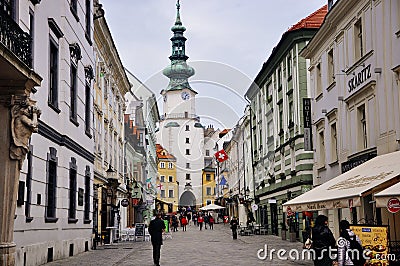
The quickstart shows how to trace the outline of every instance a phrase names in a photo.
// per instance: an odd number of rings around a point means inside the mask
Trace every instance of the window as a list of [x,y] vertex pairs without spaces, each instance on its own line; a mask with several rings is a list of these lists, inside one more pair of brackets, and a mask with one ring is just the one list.
[[187,137],[185,143],[191,143],[189,141],[189,137],[188,139]]
[[76,199],[77,193],[77,171],[76,160],[75,158],[71,158],[69,173],[69,202],[68,217],[68,221],[71,222],[75,222],[77,221],[76,216],[76,203],[77,197]]
[[165,190],[161,190],[160,194],[161,198],[165,198]]
[[293,105],[293,100],[291,96],[289,99],[289,111],[288,109],[289,115],[288,113],[289,119],[289,127],[292,127],[293,125],[293,121],[294,123],[293,118],[294,114]]
[[70,76],[70,120],[76,125],[78,124],[77,117],[77,69],[76,65],[72,64],[71,63]]
[[212,203],[211,200],[207,200],[206,203],[206,205],[208,205]]
[[334,70],[335,72],[334,65],[334,58],[333,49],[330,49],[328,53],[328,83],[329,85],[333,83],[335,78],[335,77]]
[[186,174],[186,180],[191,180],[190,174]]
[[189,117],[188,112],[184,112],[184,117],[187,118]]
[[363,31],[361,18],[359,18],[356,22],[354,26],[354,40],[355,46],[354,44],[355,54],[355,61],[356,61],[362,57],[364,53],[363,48]]
[[189,126],[190,125],[186,125],[185,128],[186,131],[190,131]]
[[211,195],[211,187],[207,187],[206,190],[206,195],[209,196]]
[[34,18],[34,12],[31,8],[29,11],[29,34],[31,38],[30,49],[31,47],[31,55],[32,65],[33,67],[34,51],[34,44],[35,30],[34,32],[35,27],[34,26],[35,22]]
[[331,150],[332,152],[331,157],[332,155],[331,161],[334,162],[338,160],[338,155],[337,138],[337,132],[336,123],[332,123],[331,126]]
[[279,107],[279,128],[282,133],[283,133],[283,111],[282,104],[280,104]]
[[186,149],[186,153],[184,154],[189,155],[190,155],[190,149]]
[[85,175],[85,192],[84,211],[84,223],[88,223],[92,222],[90,220],[90,176],[91,178],[90,167],[88,166],[86,166]]
[[57,165],[58,159],[56,155],[58,150],[54,149],[56,148],[50,147],[50,153],[48,153],[47,164],[47,190],[46,209],[46,213],[45,211],[46,216],[45,218],[46,222],[55,222],[57,221],[56,214],[56,199],[57,177]]
[[169,162],[171,163],[168,163],[168,167],[169,169],[173,169],[173,163]]
[[58,45],[51,38],[50,40],[50,53],[49,58],[50,56],[49,69],[50,70],[49,77],[49,93],[48,104],[54,109],[58,112],[60,112],[58,108],[58,51]]
[[160,177],[160,182],[165,182],[165,177],[166,176],[162,175]]
[[206,174],[206,181],[211,181],[211,174]]
[[88,84],[86,84],[85,89],[85,130],[86,134],[90,135],[90,129],[91,111],[91,100],[90,89],[90,85]]
[[186,169],[190,169],[190,163],[186,163]]
[[90,34],[91,28],[91,18],[92,20],[91,11],[91,0],[86,0],[85,5],[86,9],[85,16],[85,35],[90,44],[91,42],[91,38]]
[[165,162],[161,162],[160,164],[160,168],[164,169],[165,167]]
[[70,7],[70,9],[72,13],[76,19],[78,22],[79,20],[79,18],[77,13],[78,9],[78,0],[71,0]]
[[318,97],[321,93],[322,95],[322,85],[321,81],[322,83],[321,70],[321,64],[319,64],[321,63],[317,64],[316,69],[316,97]]
[[282,82],[281,77],[282,79],[282,73],[281,68],[278,68],[277,73],[277,78],[278,90],[279,92],[282,88]]
[[26,221],[28,222],[32,221],[31,212],[32,192],[32,170],[33,170],[32,166],[32,162],[33,156],[32,157],[33,149],[31,145],[30,148],[30,149],[27,155],[27,160],[28,168],[27,166],[26,185],[26,198],[25,211]]
[[364,149],[368,147],[367,128],[366,116],[365,109],[365,105],[361,105],[363,106],[358,107],[358,114],[359,120],[358,118],[359,124],[359,142],[360,140],[359,147],[362,149]]
[[291,54],[289,54],[289,56],[287,58],[287,71],[288,79],[291,79],[292,75],[292,65]]
[[169,176],[168,179],[168,180],[171,184],[173,181],[173,176]]
[[210,156],[210,150],[206,150],[206,156]]
[[174,196],[174,191],[173,190],[169,190],[168,192],[168,196],[169,198],[173,198]]
[[319,145],[319,156],[320,162],[319,166],[322,167],[325,165],[325,148],[324,131],[322,130],[318,133]]

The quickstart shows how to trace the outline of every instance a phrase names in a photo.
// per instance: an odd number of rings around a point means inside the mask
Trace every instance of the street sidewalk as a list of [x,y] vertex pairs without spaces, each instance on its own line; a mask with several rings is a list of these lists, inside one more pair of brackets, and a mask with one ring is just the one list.
[[[301,254],[302,248],[302,244],[298,242],[283,241],[279,237],[267,235],[238,236],[238,240],[233,240],[231,231],[229,225],[219,224],[215,224],[214,230],[204,229],[201,232],[195,225],[187,226],[187,232],[180,231],[172,233],[173,238],[165,240],[161,250],[161,265],[175,265],[179,264],[192,265],[238,265],[313,265],[311,261],[307,261],[284,259],[278,259],[276,250],[284,249],[288,252],[292,249],[297,249]],[[93,250],[62,260],[46,264],[50,266],[75,265],[94,265],[98,266],[105,265],[116,265],[120,266],[131,265],[139,265],[143,266],[152,265],[152,249],[151,242],[137,241],[139,242],[121,242],[110,245],[98,247],[98,250]],[[266,244],[269,253],[272,249],[276,249],[272,260],[268,257],[263,260],[258,258],[257,253],[260,249],[264,249]],[[264,255],[263,251],[260,255]]]

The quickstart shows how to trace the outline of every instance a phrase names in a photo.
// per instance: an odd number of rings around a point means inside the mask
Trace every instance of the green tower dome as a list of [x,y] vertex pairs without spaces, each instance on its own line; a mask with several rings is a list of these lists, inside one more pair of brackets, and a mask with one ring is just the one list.
[[183,34],[186,29],[183,25],[180,18],[180,4],[178,0],[176,5],[177,7],[177,14],[175,23],[171,30],[174,34],[172,38],[170,39],[172,43],[172,54],[169,58],[172,63],[163,70],[163,74],[168,77],[170,81],[166,91],[173,90],[179,90],[187,88],[192,90],[187,79],[195,74],[195,70],[186,63],[188,57],[185,53],[185,45],[186,39]]

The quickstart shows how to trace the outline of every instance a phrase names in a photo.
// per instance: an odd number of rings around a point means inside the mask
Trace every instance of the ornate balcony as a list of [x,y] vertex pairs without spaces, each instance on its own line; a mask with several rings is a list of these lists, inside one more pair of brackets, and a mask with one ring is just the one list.
[[[6,0],[0,0],[0,51],[5,50],[5,49],[9,51],[28,67],[32,69],[32,61],[31,54],[32,56],[31,45],[32,41],[30,35],[22,30],[16,22],[12,19],[11,14],[12,11],[10,6]],[[2,66],[1,62],[0,66]]]

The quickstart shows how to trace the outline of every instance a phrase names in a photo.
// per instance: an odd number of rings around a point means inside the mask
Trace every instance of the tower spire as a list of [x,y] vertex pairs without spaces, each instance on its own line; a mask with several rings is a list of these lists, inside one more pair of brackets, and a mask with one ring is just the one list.
[[175,23],[170,30],[173,32],[173,37],[170,39],[172,43],[172,54],[169,58],[171,62],[170,66],[166,67],[162,73],[169,78],[170,78],[170,82],[166,90],[180,90],[186,88],[192,90],[189,84],[188,79],[189,77],[193,76],[195,72],[193,68],[187,65],[186,61],[188,57],[185,53],[185,43],[187,39],[183,35],[186,30],[181,21],[180,14],[180,0],[177,0],[176,6],[177,10],[176,19]]

